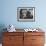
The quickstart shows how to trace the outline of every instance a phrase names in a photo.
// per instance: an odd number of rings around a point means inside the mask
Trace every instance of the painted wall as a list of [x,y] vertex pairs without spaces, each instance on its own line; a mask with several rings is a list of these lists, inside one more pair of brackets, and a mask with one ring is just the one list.
[[[9,24],[13,24],[15,27],[16,28],[24,29],[25,28],[35,28],[39,27],[43,29],[44,29],[45,33],[46,31],[46,0],[0,0],[0,32],[1,30],[0,34],[2,34],[0,36],[3,34],[1,33],[3,28],[7,27]],[[18,22],[17,19],[17,7],[35,7],[35,22]],[[1,40],[1,36],[0,38]]]
[[[46,0],[0,0],[0,27],[6,27],[10,24],[12,24],[17,28],[23,29],[24,28],[35,28],[39,27],[46,28],[46,7],[45,3],[46,5]],[[17,19],[17,7],[35,7],[35,22],[18,22]]]

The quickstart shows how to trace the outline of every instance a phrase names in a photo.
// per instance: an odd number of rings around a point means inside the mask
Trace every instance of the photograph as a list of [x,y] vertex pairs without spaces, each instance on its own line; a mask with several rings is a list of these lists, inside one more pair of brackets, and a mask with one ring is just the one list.
[[34,9],[35,11],[34,7],[18,7],[17,12],[18,21],[34,21],[35,19],[35,13]]

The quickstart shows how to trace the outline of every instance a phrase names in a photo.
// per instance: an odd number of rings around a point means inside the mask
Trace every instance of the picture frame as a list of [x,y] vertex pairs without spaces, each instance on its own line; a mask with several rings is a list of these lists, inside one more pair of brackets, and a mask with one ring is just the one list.
[[18,7],[17,10],[17,20],[23,22],[35,22],[35,7]]

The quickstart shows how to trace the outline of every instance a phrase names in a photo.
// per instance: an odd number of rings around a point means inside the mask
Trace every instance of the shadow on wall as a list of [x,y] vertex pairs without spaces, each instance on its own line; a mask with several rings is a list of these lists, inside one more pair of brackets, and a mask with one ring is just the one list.
[[7,31],[2,29],[6,28],[4,24],[0,24],[0,43],[2,43],[2,36],[3,36],[2,32],[4,32]]

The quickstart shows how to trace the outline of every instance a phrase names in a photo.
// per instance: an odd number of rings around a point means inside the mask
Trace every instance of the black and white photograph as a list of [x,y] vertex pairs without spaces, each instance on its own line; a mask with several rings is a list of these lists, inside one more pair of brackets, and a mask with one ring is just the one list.
[[35,7],[18,7],[17,11],[17,15],[18,21],[35,21]]

